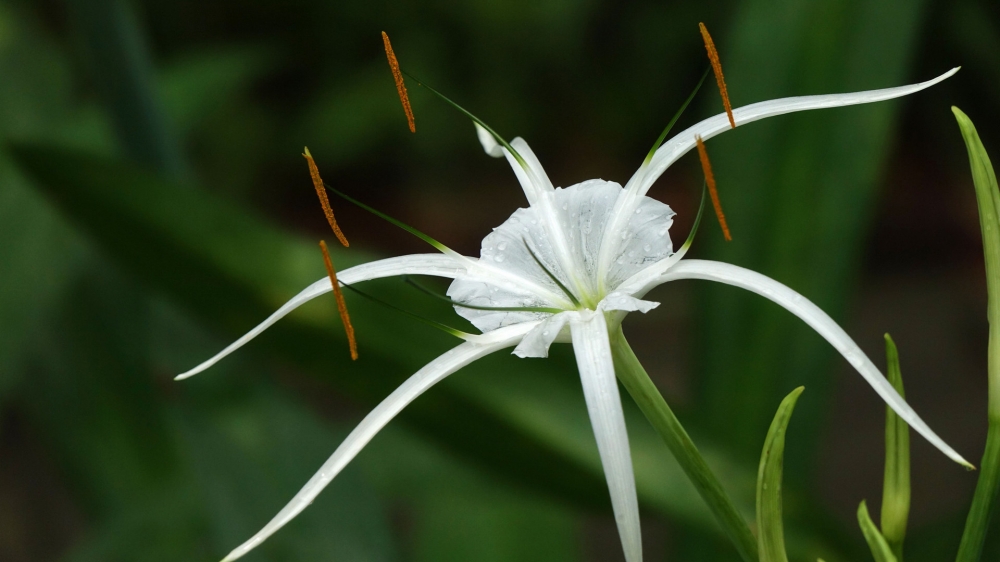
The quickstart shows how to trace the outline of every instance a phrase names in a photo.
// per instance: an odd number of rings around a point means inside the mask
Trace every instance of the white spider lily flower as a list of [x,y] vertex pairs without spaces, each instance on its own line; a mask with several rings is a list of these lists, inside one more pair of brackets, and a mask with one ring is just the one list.
[[[629,444],[612,358],[609,335],[630,311],[648,312],[658,304],[641,299],[653,287],[678,279],[705,279],[741,287],[764,296],[801,318],[840,352],[889,406],[923,437],[954,461],[971,466],[921,420],[856,344],[829,316],[797,292],[763,275],[733,265],[705,260],[682,260],[688,244],[675,251],[669,233],[674,213],[668,206],[645,195],[666,168],[696,145],[696,138],[708,139],[730,128],[726,114],[719,114],[692,126],[665,142],[643,163],[624,188],[613,182],[592,179],[566,188],[555,188],[527,143],[519,138],[502,147],[490,132],[476,124],[478,136],[488,155],[508,158],[530,206],[518,210],[484,239],[478,260],[446,250],[443,254],[411,255],[379,260],[342,271],[338,280],[345,285],[383,277],[416,274],[453,278],[448,294],[458,305],[455,310],[482,331],[421,368],[365,417],[303,488],[264,528],[225,558],[226,562],[241,557],[301,512],[385,425],[410,402],[448,375],[490,353],[510,347],[519,357],[545,357],[552,342],[567,342],[573,345],[586,402],[609,490],[614,513],[627,561],[639,562],[642,558],[638,505]],[[914,93],[946,79],[959,69],[954,69],[933,80],[909,86],[854,93],[786,98],[753,104],[733,110],[736,125],[791,112],[882,101]],[[298,306],[331,290],[330,280],[323,278],[302,291],[253,330],[201,365],[177,377],[183,379],[202,371],[243,345]]]

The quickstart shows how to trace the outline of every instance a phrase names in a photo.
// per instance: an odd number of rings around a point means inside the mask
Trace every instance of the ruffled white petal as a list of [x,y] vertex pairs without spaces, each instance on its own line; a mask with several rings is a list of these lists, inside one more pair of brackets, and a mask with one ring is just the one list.
[[514,350],[513,354],[523,358],[533,357],[538,358],[548,357],[548,352],[551,345],[557,338],[561,336],[571,314],[575,312],[565,312],[563,313],[555,314],[540,323],[528,333],[524,337]]
[[[338,274],[338,280],[343,284],[350,284],[380,278],[402,275],[426,275],[453,278],[463,272],[466,264],[450,256],[439,254],[415,254],[379,260],[363,264],[344,270]],[[204,371],[254,338],[296,308],[319,296],[332,291],[332,287],[328,278],[324,277],[310,285],[282,306],[256,327],[211,358],[190,370],[177,376],[174,380],[182,380]]]
[[500,158],[504,156],[504,152],[491,133],[477,123],[473,122],[476,129],[477,137],[482,146],[485,153],[490,156],[496,158]]
[[660,283],[680,279],[702,279],[715,281],[747,289],[769,299],[785,308],[803,320],[841,353],[872,387],[881,398],[911,427],[947,456],[956,462],[971,467],[969,463],[934,433],[896,391],[879,370],[843,329],[824,312],[804,297],[786,286],[761,274],[736,266],[719,262],[700,260],[684,260],[676,265],[660,278]]
[[222,562],[236,560],[257,546],[304,510],[332,480],[390,420],[394,418],[403,408],[431,387],[459,369],[491,353],[512,345],[518,341],[531,326],[513,326],[498,334],[494,342],[487,345],[469,342],[461,344],[431,362],[414,374],[395,390],[362,420],[317,472],[282,510],[253,537],[232,551]]
[[637,497],[630,449],[620,397],[612,360],[607,327],[603,312],[581,311],[572,315],[570,320],[573,345],[589,414],[609,489],[613,509],[625,556],[626,562],[642,562],[642,546]]
[[[615,202],[625,191],[617,184],[600,180],[589,180],[565,189],[559,188],[546,195],[552,213],[544,214],[538,206],[518,210],[483,240],[479,262],[457,278],[447,292],[452,299],[471,305],[510,307],[543,306],[565,309],[575,308],[569,299],[536,262],[525,244],[526,240],[539,260],[581,299],[602,293],[598,289],[602,284],[611,288],[650,265],[661,261],[674,252],[669,233],[674,213],[666,204],[644,197],[623,232],[609,248],[613,248],[611,269],[602,280],[597,277],[597,256],[604,238],[603,233]],[[517,322],[542,318],[537,313],[491,311],[457,308],[458,312],[484,332]],[[550,235],[549,222],[564,235],[568,256],[560,257]],[[573,267],[575,276],[567,274],[564,267]],[[595,296],[589,305],[597,305]],[[507,273],[504,280],[499,272]]]
[[607,311],[639,312],[646,313],[659,306],[658,302],[643,300],[639,299],[625,293],[616,291],[609,294],[599,303],[598,310]]

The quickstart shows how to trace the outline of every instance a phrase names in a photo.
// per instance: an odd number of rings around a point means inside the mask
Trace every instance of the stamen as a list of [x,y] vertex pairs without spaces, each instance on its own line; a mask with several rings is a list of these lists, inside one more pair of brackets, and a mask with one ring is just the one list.
[[357,346],[354,331],[340,287],[325,241],[321,240],[319,243],[323,256],[324,261],[332,286],[338,309],[339,314],[345,329],[348,340],[350,352],[352,360],[358,360],[358,355]]
[[395,83],[408,123],[411,133],[415,133],[415,121],[411,106],[398,61],[393,51],[388,35],[383,30],[382,35],[384,46],[388,61]]
[[699,23],[700,30],[705,46],[717,83],[730,124],[732,129],[736,126],[729,97],[722,70],[721,64],[716,47],[706,27],[703,23]]
[[716,214],[724,235],[725,241],[731,241],[732,239],[721,205],[717,190],[714,176],[706,148],[700,136],[696,136],[696,143],[705,179],[713,205]]
[[335,235],[344,247],[348,247],[349,243],[345,236],[339,227],[336,220],[325,189],[324,184],[314,160],[308,148],[305,146],[303,156],[306,158],[311,178],[323,211]]

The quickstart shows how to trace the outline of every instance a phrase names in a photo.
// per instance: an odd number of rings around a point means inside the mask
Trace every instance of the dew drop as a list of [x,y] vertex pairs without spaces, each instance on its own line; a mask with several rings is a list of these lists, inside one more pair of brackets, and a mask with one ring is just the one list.
[[643,248],[644,251],[647,252],[651,251],[651,246],[650,244],[646,244]]
[[544,330],[542,334],[544,336],[548,336],[550,332],[548,331],[550,330]]
[[506,257],[502,254],[497,254],[494,258],[495,261],[498,262],[503,262],[505,258]]
[[642,210],[641,208],[638,208],[635,210],[635,214],[640,214]]
[[507,242],[502,242],[496,247],[501,251],[505,250],[507,246]]

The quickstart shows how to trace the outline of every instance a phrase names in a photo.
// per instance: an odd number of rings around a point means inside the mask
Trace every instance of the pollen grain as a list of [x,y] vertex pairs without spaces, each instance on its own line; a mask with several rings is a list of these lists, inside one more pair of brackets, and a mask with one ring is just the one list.
[[724,214],[721,205],[714,176],[705,145],[700,136],[696,136],[696,143],[705,179],[716,215],[724,235],[726,241],[732,241],[731,234]]
[[352,326],[344,298],[338,281],[336,276],[336,272],[331,261],[325,241],[321,240],[319,243],[322,253],[326,269],[331,282],[338,309],[339,314],[345,329],[348,340],[351,357],[353,361],[358,359],[358,353],[354,330]]
[[705,46],[717,83],[726,113],[732,129],[736,127],[732,108],[722,70],[721,64],[718,53],[713,40],[704,23],[699,23],[700,30]]
[[404,110],[411,133],[415,133],[415,122],[412,109],[398,61],[392,48],[388,35],[383,30],[382,35],[384,47],[390,68],[395,82],[396,88]]
[[305,147],[303,155],[307,161],[311,178],[325,216],[336,237],[344,247],[349,247],[349,243],[339,226],[336,220],[322,179],[317,166],[308,148],[309,147]]

